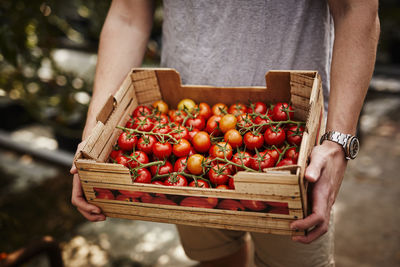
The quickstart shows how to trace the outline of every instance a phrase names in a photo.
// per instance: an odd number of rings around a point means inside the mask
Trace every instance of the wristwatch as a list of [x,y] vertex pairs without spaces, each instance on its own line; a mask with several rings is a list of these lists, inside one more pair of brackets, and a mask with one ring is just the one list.
[[359,151],[359,147],[360,147],[358,138],[357,137],[350,134],[344,134],[339,132],[333,131],[329,131],[322,136],[320,140],[321,145],[323,141],[327,140],[335,142],[339,144],[343,147],[345,155],[345,157],[347,160],[351,159],[355,159]]

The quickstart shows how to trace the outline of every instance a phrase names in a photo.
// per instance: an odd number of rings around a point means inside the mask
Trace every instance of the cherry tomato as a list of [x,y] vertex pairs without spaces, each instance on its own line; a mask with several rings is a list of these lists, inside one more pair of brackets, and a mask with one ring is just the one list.
[[134,198],[132,199],[131,197],[124,195],[121,194],[119,195],[114,199],[120,201],[134,202],[138,202],[138,200]]
[[275,162],[277,162],[281,153],[282,153],[282,149],[280,148],[276,148],[278,149],[271,149],[267,152],[271,155]]
[[167,103],[161,100],[157,100],[159,101],[155,101],[152,105],[154,109],[155,109],[157,113],[167,114],[169,109]]
[[268,109],[266,104],[262,102],[257,102],[255,103],[251,103],[249,108],[247,112],[250,113],[262,114],[262,115],[266,114]]
[[261,133],[257,134],[253,134],[252,132],[247,132],[244,136],[244,143],[247,149],[252,150],[258,149],[262,147],[264,143],[264,138],[262,134]]
[[213,206],[208,202],[206,198],[200,197],[186,197],[181,201],[180,206],[190,207],[201,208],[213,208]]
[[152,135],[143,135],[138,141],[136,146],[138,150],[142,151],[149,155],[153,153],[153,151],[152,150],[154,145],[157,141],[157,139]]
[[[285,121],[289,119],[292,120],[293,118],[294,113],[293,108],[287,103],[278,102],[274,107],[272,111],[272,119],[275,121]],[[289,116],[288,118],[287,114],[288,112]]]
[[153,156],[159,159],[164,159],[168,157],[172,154],[172,146],[170,143],[166,142],[162,143],[163,142],[156,142],[153,147]]
[[222,132],[219,127],[219,123],[222,117],[223,116],[217,115],[212,115],[208,120],[206,124],[206,129],[205,129],[208,133],[213,135],[214,136],[221,136],[222,134]]
[[133,117],[146,116],[151,115],[152,113],[152,111],[150,107],[141,105],[137,107],[136,107],[133,112],[132,115]]
[[[260,127],[261,127],[261,132],[264,133],[267,129],[269,126],[269,124],[271,121],[268,117],[267,115],[259,115],[254,119],[254,123]],[[262,125],[264,126],[261,126]]]
[[152,130],[154,126],[154,123],[150,118],[142,116],[140,116],[134,118],[132,128],[141,131],[148,132]]
[[186,186],[188,185],[187,180],[184,176],[177,174],[172,174],[164,181],[164,185],[169,186]]
[[201,131],[202,130],[205,128],[205,122],[204,118],[200,116],[195,116],[197,117],[187,119],[185,126],[189,128],[195,128]]
[[167,134],[171,132],[171,130],[170,126],[169,126],[165,124],[156,124],[153,129],[153,132],[156,133],[163,135],[163,134]]
[[131,154],[128,162],[128,166],[131,168],[135,168],[141,166],[139,165],[144,164],[149,163],[149,159],[147,155],[147,154],[142,151],[136,151]]
[[267,168],[274,167],[275,163],[275,161],[272,156],[267,152],[269,151],[262,151],[264,152],[260,152],[258,155],[254,155],[252,159],[251,160],[251,168],[257,171],[263,171],[263,169]]
[[199,179],[197,179],[197,183],[196,185],[196,181],[193,180],[189,185],[191,187],[207,188],[211,188],[210,187],[209,183],[203,180]]
[[284,142],[286,137],[285,131],[281,128],[277,126],[271,126],[265,131],[264,135],[265,143],[267,143],[269,145],[281,146]]
[[[165,161],[165,164],[161,165],[156,165],[150,166],[150,171],[153,177],[154,176],[159,175],[163,175],[168,174],[173,172],[173,167],[171,163],[171,162],[167,161],[169,160]],[[164,178],[163,180],[165,180]]]
[[252,126],[254,124],[252,119],[250,115],[247,112],[246,114],[242,114],[237,117],[237,122],[238,128],[246,128]]
[[221,119],[219,123],[219,127],[223,133],[225,133],[229,130],[237,128],[236,127],[237,119],[234,115],[230,114],[225,114]]
[[113,161],[115,161],[116,158],[122,155],[123,155],[123,151],[120,149],[113,149],[110,154],[110,159]]
[[212,145],[210,149],[209,150],[209,155],[213,158],[218,158],[223,159],[226,157],[229,161],[232,157],[232,148],[230,144],[226,142],[219,142],[216,144]]
[[169,112],[170,117],[172,121],[179,125],[182,124],[187,115],[185,111],[181,110],[173,110]]
[[189,141],[192,141],[193,137],[199,132],[201,131],[197,129],[193,129],[188,132],[189,136]]
[[159,185],[163,185],[164,187],[164,183],[160,180],[154,180],[156,181],[152,181],[151,184]]
[[230,144],[233,150],[234,149],[235,149],[243,144],[243,138],[239,131],[235,129],[230,129],[232,130],[227,131],[224,136],[224,140]]
[[204,153],[206,153],[209,149],[211,145],[211,143],[210,138],[207,132],[201,131],[194,136],[192,140],[192,144],[194,148],[197,152]]
[[213,184],[218,185],[227,184],[227,183],[229,179],[229,175],[231,175],[232,174],[229,167],[228,169],[225,165],[226,164],[218,163],[220,164],[216,164],[216,166],[210,168],[209,173],[208,171],[208,176],[210,180]]
[[286,138],[289,144],[298,146],[301,144],[302,136],[302,135],[304,131],[304,127],[302,126],[290,126],[286,133]]
[[208,120],[212,115],[211,107],[206,103],[202,102],[197,106],[196,105],[196,109],[198,109],[198,115],[204,118],[204,120]]
[[222,189],[226,190],[229,189],[228,185],[224,184],[216,186],[216,189]]
[[[243,165],[250,168],[251,166],[252,157],[250,153],[243,151],[239,151],[241,152],[237,152],[234,156],[233,154],[232,162],[233,162],[239,165]],[[243,168],[235,166],[233,166],[236,171],[243,171]]]
[[190,156],[187,161],[187,168],[191,174],[198,175],[202,174],[203,172],[203,166],[204,156],[203,156],[199,154],[195,154],[191,156]]
[[240,211],[244,211],[245,209],[243,205],[238,201],[230,199],[224,199],[218,204],[217,208],[220,209],[229,210]]
[[246,208],[253,211],[261,211],[266,209],[267,208],[267,204],[265,202],[256,200],[240,200],[240,203]]
[[142,183],[151,183],[151,179],[152,177],[150,172],[145,168],[142,168],[137,170],[132,174],[132,178],[133,182]]
[[172,205],[177,206],[177,204],[171,200],[163,197],[155,197],[151,199],[151,203],[153,204],[162,205]]
[[235,115],[233,116],[238,116],[242,114],[245,114],[247,110],[247,107],[242,103],[238,103],[231,105],[228,110],[229,113]]
[[118,141],[118,145],[122,150],[127,151],[132,151],[135,147],[137,143],[138,140],[136,135],[135,134],[131,134],[127,132],[122,132],[119,137],[117,143]]
[[130,159],[123,155],[119,156],[115,159],[115,160],[117,164],[120,164],[126,167],[129,167],[128,163],[130,160]]
[[293,160],[292,158],[284,158],[275,166],[277,167],[289,165],[294,165],[296,164]]
[[178,159],[177,159],[174,165],[174,172],[182,172],[189,173],[189,170],[187,168],[187,157],[182,157]]
[[136,191],[122,190],[118,190],[120,194],[127,196],[134,199],[136,198],[137,199],[144,195],[144,194],[145,193]]
[[152,118],[154,122],[154,123],[165,124],[169,123],[169,119],[167,115],[165,114],[157,114],[152,117]]
[[96,192],[96,198],[101,199],[105,199],[114,200],[115,198],[115,197],[111,190],[103,189],[102,191],[98,192]]
[[189,141],[185,139],[179,139],[178,143],[173,145],[173,154],[178,157],[184,157],[188,156],[189,153],[191,148],[191,145]]
[[143,194],[140,198],[141,202],[146,203],[151,203],[153,198],[149,193],[143,193]]
[[191,99],[182,99],[178,104],[177,108],[179,109],[177,110],[186,110],[190,112],[192,112],[194,109],[196,105],[196,103]]
[[228,108],[226,104],[222,103],[218,103],[214,105],[213,105],[212,109],[212,113],[215,115],[219,115],[223,116],[223,115],[228,113]]
[[179,125],[172,128],[170,134],[177,140],[181,139],[181,138],[185,139],[190,140],[189,133],[186,127]]
[[295,147],[291,147],[287,149],[285,153],[285,158],[289,158],[292,159],[294,163],[297,163],[299,155],[299,153],[298,148]]
[[234,190],[235,188],[234,183],[234,179],[231,177],[228,182],[228,188]]

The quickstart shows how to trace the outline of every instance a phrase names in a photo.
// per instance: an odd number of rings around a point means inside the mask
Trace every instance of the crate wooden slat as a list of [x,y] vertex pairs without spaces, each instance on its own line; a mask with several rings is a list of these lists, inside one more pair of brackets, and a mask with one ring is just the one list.
[[[324,130],[323,101],[320,77],[315,71],[271,71],[266,74],[266,87],[224,87],[189,85],[182,85],[179,73],[172,69],[156,68],[152,69],[134,69],[129,73],[116,94],[108,99],[99,115],[97,124],[80,155],[75,161],[85,195],[89,202],[99,206],[107,216],[130,219],[134,219],[231,229],[290,235],[304,235],[304,232],[296,232],[289,229],[290,222],[307,215],[307,185],[304,181],[304,173],[308,157],[316,141]],[[234,176],[235,190],[208,189],[187,187],[171,187],[133,183],[128,168],[117,164],[107,163],[107,158],[121,131],[116,126],[125,124],[136,105],[149,104],[162,98],[170,107],[174,107],[183,98],[191,98],[198,102],[204,101],[211,105],[221,101],[228,105],[241,101],[286,102],[290,101],[295,109],[295,118],[307,122],[304,132],[297,165],[271,168],[262,173],[239,172]],[[254,200],[285,204],[287,209],[287,214],[280,214],[264,212],[234,211],[153,204],[137,202],[126,202],[96,198],[94,188],[172,195],[181,198],[188,196],[225,199]]]

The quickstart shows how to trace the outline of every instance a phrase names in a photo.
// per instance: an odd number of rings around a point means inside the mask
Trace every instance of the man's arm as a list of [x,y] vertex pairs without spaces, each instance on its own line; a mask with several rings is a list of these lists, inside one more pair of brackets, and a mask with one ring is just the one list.
[[[153,1],[147,0],[114,0],[111,5],[101,33],[98,54],[98,58],[92,97],[87,116],[86,123],[83,133],[82,140],[85,141],[96,124],[96,116],[106,101],[110,94],[114,94],[128,72],[132,68],[141,66],[146,47],[151,30],[153,19]],[[76,168],[74,165],[71,169],[71,174],[74,174],[73,182],[72,197],[71,201],[86,219],[93,221],[104,220],[105,218],[98,207],[87,203],[84,197]],[[78,147],[77,152],[82,148],[83,142]]]
[[[370,81],[373,72],[380,29],[378,14],[378,0],[369,1],[355,0],[329,0],[329,7],[334,20],[335,36],[331,69],[331,84],[327,124],[327,131],[333,130],[348,134],[355,134],[358,119]],[[325,233],[328,229],[331,208],[339,191],[347,164],[343,149],[339,144],[326,140],[322,145],[316,146],[312,151],[310,163],[306,170],[305,177],[308,181],[315,183],[312,192],[313,207],[311,215],[304,219],[295,221],[290,225],[294,229],[304,230],[314,227],[307,236],[297,236],[292,239],[304,243],[310,243]]]

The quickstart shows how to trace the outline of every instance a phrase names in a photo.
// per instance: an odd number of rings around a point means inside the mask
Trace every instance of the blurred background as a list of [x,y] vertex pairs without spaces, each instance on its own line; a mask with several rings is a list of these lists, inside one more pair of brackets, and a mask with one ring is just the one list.
[[[71,186],[70,165],[84,125],[94,75],[99,34],[110,4],[110,0],[72,0],[68,1],[18,0],[2,0],[0,4],[0,252],[0,259],[23,247],[37,247],[44,243],[52,247],[60,248],[60,254],[65,266],[192,266],[196,264],[185,257],[173,225],[111,219],[101,223],[87,223],[70,203]],[[361,138],[361,152],[356,162],[350,162],[342,188],[335,205],[336,235],[335,253],[338,266],[400,266],[400,231],[397,226],[399,221],[400,185],[399,175],[395,170],[400,161],[400,3],[396,0],[384,0],[380,2],[381,35],[375,71],[359,124],[359,134]],[[162,1],[157,1],[154,26],[144,61],[144,66],[158,66],[161,43]],[[49,266],[48,257],[38,256],[24,266]]]

